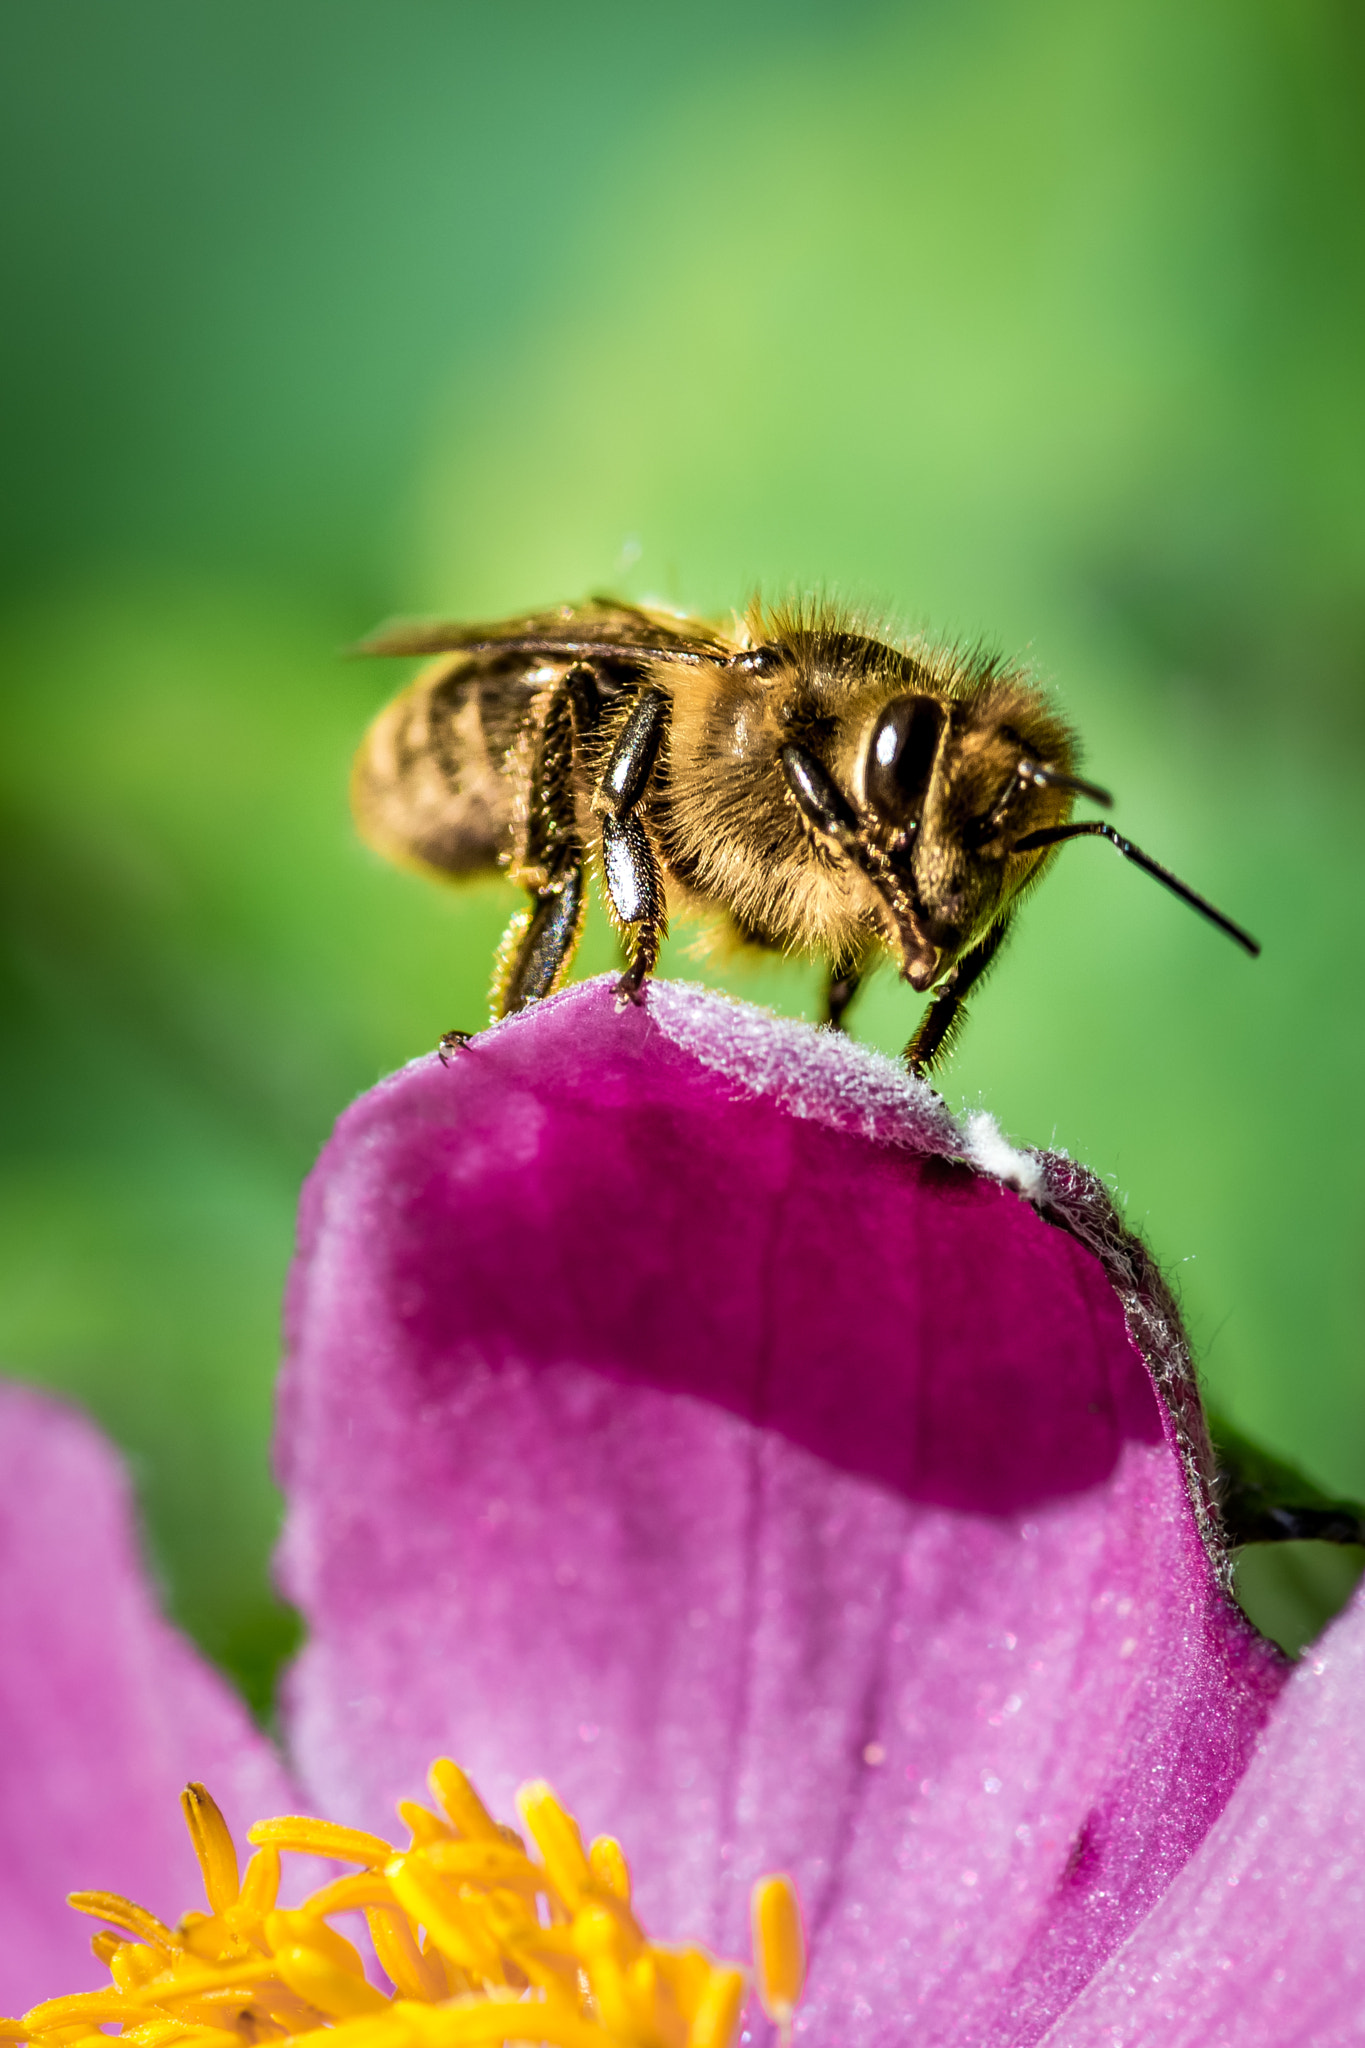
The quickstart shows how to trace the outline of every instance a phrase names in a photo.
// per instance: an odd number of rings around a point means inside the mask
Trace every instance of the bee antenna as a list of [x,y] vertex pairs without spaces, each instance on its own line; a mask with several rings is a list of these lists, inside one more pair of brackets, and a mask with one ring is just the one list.
[[1084,836],[1096,836],[1106,838],[1118,851],[1229,936],[1254,957],[1260,955],[1261,947],[1253,937],[1185,884],[1170,870],[1147,855],[1105,821],[1094,820],[1053,827],[1026,834],[1014,842],[1012,852],[1029,852]]
[[1109,792],[1094,784],[1026,758],[1020,761],[1016,773],[1022,781],[1042,787],[1059,788],[1088,798],[1108,808],[1112,807],[1113,799]]

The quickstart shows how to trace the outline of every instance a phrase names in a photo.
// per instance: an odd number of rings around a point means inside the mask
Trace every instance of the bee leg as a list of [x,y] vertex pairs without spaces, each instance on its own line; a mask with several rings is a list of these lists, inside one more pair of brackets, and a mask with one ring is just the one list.
[[665,906],[659,865],[642,822],[635,814],[619,820],[608,813],[602,820],[602,868],[613,911],[621,927],[635,927],[634,953],[629,965],[617,984],[617,996],[622,999],[639,1002],[644,980],[655,964],[665,925]]
[[566,971],[580,935],[586,904],[583,850],[578,835],[573,781],[575,676],[571,670],[553,689],[544,708],[527,784],[525,836],[514,871],[519,867],[531,893],[531,906],[512,920],[499,949],[493,995],[495,1015],[504,1017],[550,995]]
[[662,935],[658,925],[642,928],[637,938],[631,962],[616,984],[618,1007],[628,1001],[637,1004],[643,1001],[642,991],[643,983],[656,964]]
[[667,723],[669,700],[664,691],[651,687],[640,694],[620,730],[598,785],[595,805],[618,822],[634,810],[643,796],[654,767]]
[[581,851],[574,847],[550,882],[533,896],[531,907],[513,918],[500,947],[494,985],[494,1009],[503,1018],[550,994],[569,963],[580,934],[585,906],[584,872]]
[[833,963],[829,969],[826,983],[824,1024],[830,1030],[842,1032],[845,1028],[843,1019],[861,984],[862,976],[858,962],[852,960]]
[[952,1049],[965,1021],[965,998],[990,969],[1011,927],[1008,914],[988,932],[984,939],[957,962],[936,992],[903,1056],[914,1075],[923,1077]]
[[595,806],[602,814],[601,848],[603,872],[614,915],[621,928],[635,927],[634,951],[630,963],[616,985],[618,1000],[640,1002],[643,982],[654,967],[667,920],[659,863],[637,810],[648,786],[667,725],[669,702],[666,692],[652,687],[641,692],[620,730],[597,788]]

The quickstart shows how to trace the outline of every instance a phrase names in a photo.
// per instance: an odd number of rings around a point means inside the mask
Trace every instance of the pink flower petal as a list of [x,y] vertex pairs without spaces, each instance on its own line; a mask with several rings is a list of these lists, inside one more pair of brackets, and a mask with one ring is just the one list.
[[1365,1601],[1360,1595],[1293,1672],[1254,1757],[1219,1819],[1158,1906],[1047,2039],[1058,2048],[1137,2043],[1162,2048],[1329,2048],[1365,2040]]
[[[433,1057],[386,1081],[344,1116],[305,1197],[282,1420],[286,1581],[312,1626],[291,1694],[297,1758],[324,1809],[376,1828],[440,1750],[457,1756],[504,1813],[518,1779],[546,1772],[589,1829],[619,1833],[635,1863],[644,1919],[662,1935],[747,1953],[746,1887],[761,1869],[790,1867],[805,1899],[813,1954],[806,2037],[819,2043],[1034,2041],[1169,1883],[1227,1800],[1282,1670],[1220,1592],[1198,1537],[1173,1436],[1101,1262],[1014,1191],[944,1155],[966,1148],[935,1097],[878,1055],[700,994],[661,987],[624,1015],[595,983],[497,1028],[444,1069]],[[981,1153],[1014,1172],[998,1136]]]
[[0,1388],[0,1614],[5,1622],[0,1684],[0,2011],[16,2016],[42,1998],[108,1983],[88,1944],[97,1924],[74,1913],[64,1902],[71,1889],[108,1889],[129,1895],[172,1923],[187,1906],[203,1906],[202,1886],[179,1808],[179,1792],[190,1778],[206,1782],[235,1829],[294,1800],[278,1762],[231,1691],[155,1610],[139,1559],[126,1480],[112,1451],[88,1422],[47,1397],[11,1386]]

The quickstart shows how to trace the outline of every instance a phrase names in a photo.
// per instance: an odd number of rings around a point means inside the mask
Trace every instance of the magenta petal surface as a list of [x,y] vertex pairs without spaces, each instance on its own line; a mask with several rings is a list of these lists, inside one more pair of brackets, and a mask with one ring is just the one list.
[[0,1388],[0,1608],[4,1634],[0,1692],[0,2011],[15,2017],[40,1999],[109,1982],[89,1950],[96,1923],[75,1914],[64,1902],[72,1889],[106,1889],[128,1894],[172,1922],[189,1906],[203,1907],[202,1886],[180,1811],[178,1794],[190,1778],[207,1782],[235,1830],[294,1801],[278,1762],[229,1688],[155,1611],[138,1554],[127,1482],[114,1454],[88,1421],[44,1396],[12,1386]]
[[1234,1786],[1282,1670],[1219,1592],[1196,1532],[1168,1425],[1101,1263],[1012,1189],[948,1156],[966,1146],[934,1095],[867,1051],[693,991],[654,987],[647,1009],[618,1014],[606,987],[590,983],[484,1035],[446,1070],[433,1057],[386,1081],[345,1115],[307,1189],[292,1291],[280,1458],[290,1501],[283,1572],[312,1629],[291,1692],[296,1759],[325,1810],[379,1828],[438,1752],[456,1755],[504,1813],[521,1778],[547,1774],[588,1828],[622,1837],[651,1930],[747,1955],[747,1886],[763,1869],[791,1868],[806,1900],[813,1959],[804,2035],[816,2044],[1034,2041],[1185,1863]]
[[1365,1601],[1360,1595],[1294,1671],[1250,1765],[1220,1818],[1159,1905],[1049,2037],[1050,2048],[1090,2048],[1090,2044],[1140,2044],[1146,2048],[1330,2048],[1365,2040]]

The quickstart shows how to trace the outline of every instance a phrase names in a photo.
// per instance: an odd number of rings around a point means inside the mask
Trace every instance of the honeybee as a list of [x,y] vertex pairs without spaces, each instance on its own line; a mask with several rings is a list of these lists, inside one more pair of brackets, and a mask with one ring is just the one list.
[[[444,879],[504,869],[530,896],[498,951],[493,1012],[502,1017],[547,996],[565,979],[583,923],[590,867],[629,955],[617,994],[637,1002],[657,958],[670,901],[741,944],[822,957],[827,967],[825,1022],[837,1029],[868,967],[888,952],[911,988],[932,998],[904,1053],[913,1071],[926,1074],[952,1047],[968,998],[998,957],[1019,904],[1070,838],[1099,835],[1255,955],[1257,941],[1101,819],[1070,820],[1078,797],[1108,808],[1109,793],[1075,774],[1078,741],[1023,670],[971,651],[887,643],[832,607],[753,608],[730,628],[602,599],[488,625],[395,625],[364,643],[369,654],[437,656],[371,726],[354,766],[353,805],[361,833],[381,854]],[[453,1031],[441,1043],[446,1056],[469,1036]]]

